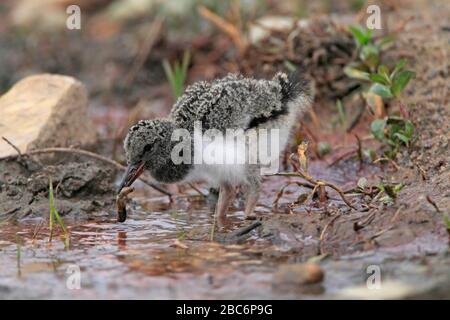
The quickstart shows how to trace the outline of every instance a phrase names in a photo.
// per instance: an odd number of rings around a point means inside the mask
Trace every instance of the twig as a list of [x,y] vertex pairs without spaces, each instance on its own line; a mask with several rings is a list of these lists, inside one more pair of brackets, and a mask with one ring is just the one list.
[[330,183],[323,183],[327,186],[335,190],[339,194],[342,199],[347,205],[348,206],[353,209],[357,210],[347,199],[344,194],[342,190],[336,186]]
[[322,246],[325,236],[327,229],[342,215],[339,213],[328,222],[325,226],[320,235],[319,240],[319,246],[320,254],[323,254]]
[[385,157],[380,157],[382,158],[379,158],[373,161],[374,164],[382,161],[387,161],[391,162],[391,163],[395,168],[398,172],[400,169],[400,168],[398,164],[393,160],[389,158]]
[[17,152],[19,157],[23,156],[22,155],[22,154],[19,148],[16,146],[10,141],[6,138],[7,137],[2,136],[2,139],[12,147]]
[[216,14],[201,4],[197,9],[199,14],[203,17],[208,20],[215,25],[229,36],[233,42],[240,53],[240,55],[244,53],[247,47],[247,42],[242,35],[242,33],[232,24]]
[[342,215],[340,214],[338,214],[330,220],[325,226],[320,235],[319,240],[319,241],[323,241],[323,240],[325,236],[325,234],[329,226],[333,224],[337,218],[338,218]]
[[256,221],[251,224],[236,230],[231,235],[235,237],[240,237],[250,232],[254,229],[257,228],[263,224],[259,221]]
[[269,175],[270,176],[283,176],[294,177],[298,177],[302,178],[315,186],[313,190],[314,192],[320,185],[324,185],[335,190],[339,195],[342,199],[346,205],[353,209],[357,210],[347,199],[344,194],[344,193],[340,188],[333,184],[325,181],[319,180],[315,180],[311,177],[309,175],[305,174],[300,171],[296,171],[298,172],[291,172],[293,173],[287,172],[277,173]]
[[377,212],[378,211],[374,211],[370,213],[369,213],[367,217],[362,221],[356,221],[353,225],[353,230],[357,232],[365,227],[373,221]]
[[370,240],[374,240],[376,238],[380,236],[386,232],[391,230],[394,226],[389,226],[389,227],[380,231],[376,233],[370,237]]
[[441,211],[435,202],[431,199],[430,195],[427,195],[426,198],[427,201],[435,208],[438,213],[441,213]]
[[413,163],[418,169],[421,175],[422,180],[425,181],[427,180],[427,176],[426,172],[419,164],[414,161],[412,161]]
[[300,187],[303,187],[311,189],[315,192],[315,186],[309,184],[296,181],[289,181],[280,188],[276,195],[276,197],[272,204],[272,207],[278,208],[279,201],[283,195],[285,191],[286,188],[291,185],[296,184]]
[[362,143],[361,140],[357,134],[355,134],[355,137],[357,141],[357,147],[358,145],[357,154],[359,162],[359,169],[360,171],[362,169],[363,161]]
[[192,183],[188,183],[189,186],[198,193],[205,198],[207,197],[207,194],[204,193]]
[[390,221],[392,223],[396,221],[398,216],[399,216],[400,212],[401,212],[402,206],[400,206],[396,211],[394,214],[394,215]]
[[[51,153],[63,153],[76,154],[86,156],[109,164],[125,172],[126,167],[115,161],[95,153],[89,151],[78,149],[65,148],[59,147],[50,147],[52,148],[47,148],[32,150],[25,153],[20,156],[27,156],[44,154]],[[139,178],[142,182],[160,192],[172,198],[172,193],[154,184],[144,177],[140,176]],[[14,159],[20,157],[19,155],[11,155],[4,157],[0,157],[0,161]]]
[[358,150],[359,149],[353,149],[344,153],[338,157],[329,164],[328,163],[327,167],[331,167],[335,165],[342,160],[343,160],[349,157],[354,155]]
[[359,110],[358,108],[358,112],[356,115],[350,123],[346,130],[347,133],[351,132],[356,126],[359,122],[366,109],[365,105],[363,104],[361,104]]

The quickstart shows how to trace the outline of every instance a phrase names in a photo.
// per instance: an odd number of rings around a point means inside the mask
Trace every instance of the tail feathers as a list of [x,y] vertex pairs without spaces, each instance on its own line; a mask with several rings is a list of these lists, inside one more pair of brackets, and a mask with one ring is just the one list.
[[273,80],[278,81],[281,87],[281,100],[283,104],[287,104],[292,102],[297,104],[298,102],[300,105],[300,107],[305,108],[309,105],[312,100],[312,92],[310,83],[298,72],[292,72],[288,75],[282,72],[278,72],[273,78]]

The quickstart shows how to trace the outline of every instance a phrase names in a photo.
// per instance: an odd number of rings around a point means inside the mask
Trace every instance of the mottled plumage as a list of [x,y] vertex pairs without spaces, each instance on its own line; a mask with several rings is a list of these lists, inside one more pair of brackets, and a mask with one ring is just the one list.
[[154,179],[163,183],[171,183],[186,180],[206,180],[214,187],[220,187],[219,201],[215,211],[220,215],[224,215],[233,197],[234,187],[239,184],[247,188],[247,198],[246,213],[251,214],[256,203],[260,183],[258,165],[240,165],[174,164],[171,159],[171,150],[177,142],[170,141],[174,129],[181,128],[186,129],[193,135],[195,121],[201,122],[203,131],[214,128],[225,133],[226,129],[247,129],[274,128],[280,129],[280,149],[284,148],[288,140],[290,132],[299,115],[308,107],[310,98],[306,82],[293,75],[288,76],[283,73],[278,73],[270,80],[248,78],[235,74],[209,82],[201,81],[189,86],[174,105],[168,119],[144,120],[131,127],[124,143],[130,170],[125,177],[122,187],[129,185],[135,180],[130,178],[133,173],[132,169],[142,165],[139,175],[146,168]]

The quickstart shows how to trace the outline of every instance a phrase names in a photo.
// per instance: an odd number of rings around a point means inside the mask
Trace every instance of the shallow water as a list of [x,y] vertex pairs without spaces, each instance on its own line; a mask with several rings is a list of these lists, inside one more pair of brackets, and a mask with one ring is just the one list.
[[[56,235],[49,244],[49,231],[43,219],[29,219],[16,224],[5,223],[0,226],[0,253],[1,257],[0,286],[0,295],[9,298],[59,298],[68,297],[91,298],[151,298],[155,299],[176,298],[211,298],[237,294],[245,296],[245,292],[237,285],[240,277],[256,283],[267,281],[269,267],[258,258],[258,251],[268,245],[255,240],[249,245],[224,245],[209,241],[212,224],[212,217],[209,210],[198,210],[187,211],[179,208],[187,205],[182,201],[168,210],[166,200],[156,201],[147,201],[137,199],[143,209],[133,210],[124,224],[116,223],[114,218],[107,217],[101,221],[77,223],[66,217],[65,222],[70,231],[70,247],[65,248],[63,239]],[[81,269],[81,290],[69,290],[65,284],[70,274],[66,273],[74,264]],[[231,215],[230,220],[233,226],[237,226],[243,222],[243,216],[242,212]],[[188,249],[172,247],[176,238]],[[228,281],[230,275],[236,281],[234,285]]]
[[[77,219],[76,213],[62,218],[70,231],[70,242],[67,248],[59,228],[50,243],[47,218],[25,218],[17,222],[4,222],[0,224],[0,299],[30,298],[58,299],[62,298],[107,299],[125,298],[132,299],[228,299],[334,298],[350,287],[347,297],[354,297],[351,288],[365,286],[367,277],[366,267],[372,264],[381,265],[385,273],[383,277],[414,284],[412,291],[429,292],[427,285],[450,282],[448,247],[440,238],[424,238],[407,245],[338,258],[323,257],[319,262],[325,273],[325,280],[318,285],[289,288],[277,285],[272,279],[280,264],[305,261],[306,257],[297,253],[281,243],[275,245],[255,229],[242,241],[230,241],[229,235],[235,230],[254,222],[245,220],[243,211],[239,208],[230,213],[227,221],[216,225],[213,233],[213,217],[210,209],[194,195],[178,197],[173,204],[167,198],[155,194],[137,184],[138,189],[133,195],[133,204],[128,207],[129,214],[126,223],[117,223],[114,211],[97,213],[89,221]],[[315,162],[308,168],[315,177],[334,182],[344,188],[355,183],[360,176],[368,176],[374,172],[339,167],[329,168],[323,163]],[[270,208],[277,190],[286,182],[286,178],[272,177],[266,180],[259,205],[255,211],[262,216],[274,216]],[[301,190],[295,186],[287,188],[280,205],[287,204],[296,198]],[[313,241],[299,234],[294,241]],[[428,268],[423,266],[432,265],[437,259],[439,268]],[[76,289],[76,280],[80,274],[80,289]],[[330,201],[337,205],[342,204],[339,199]],[[414,260],[417,255],[422,257],[420,261]]]

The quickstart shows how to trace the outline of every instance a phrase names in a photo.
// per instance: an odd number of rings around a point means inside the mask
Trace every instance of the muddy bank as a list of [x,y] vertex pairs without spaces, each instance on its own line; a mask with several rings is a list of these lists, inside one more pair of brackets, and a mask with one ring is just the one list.
[[[411,246],[396,246],[388,250],[370,250],[340,257],[330,255],[314,256],[307,260],[319,265],[325,276],[318,284],[291,286],[278,285],[279,278],[286,280],[289,274],[280,274],[279,265],[299,263],[299,255],[273,244],[269,239],[260,238],[257,230],[251,231],[248,238],[243,244],[226,244],[197,239],[209,234],[213,224],[212,215],[206,210],[193,208],[186,210],[190,203],[186,200],[180,200],[167,211],[167,202],[157,199],[138,198],[141,209],[132,209],[126,224],[118,224],[112,219],[101,222],[74,222],[69,216],[65,220],[71,231],[71,244],[69,250],[64,250],[61,240],[48,244],[48,229],[44,225],[36,235],[34,221],[24,221],[20,225],[7,223],[1,227],[0,251],[2,258],[2,271],[0,275],[0,295],[2,299],[27,298],[78,298],[185,299],[233,299],[366,298],[437,298],[449,296],[450,280],[449,268],[450,258],[446,248],[436,251],[421,245],[429,240],[419,237],[413,246],[419,249],[414,255]],[[381,267],[383,290],[367,290],[366,283],[369,274],[366,268],[371,265]],[[81,290],[67,290],[68,268],[74,265],[79,266],[81,273]],[[248,224],[244,219],[243,211],[231,213],[227,232]],[[17,242],[21,247],[21,257],[17,258]],[[175,239],[182,243],[185,247],[174,246]]]
[[3,218],[8,219],[12,218],[19,219],[26,217],[46,217],[49,212],[49,181],[52,181],[55,192],[57,210],[62,215],[71,214],[76,217],[82,219],[93,217],[97,213],[101,211],[105,213],[113,205],[115,192],[114,181],[118,172],[106,166],[92,161],[82,161],[74,159],[60,163],[53,160],[53,164],[39,162],[28,157],[17,160],[6,160],[0,161],[0,209]]

